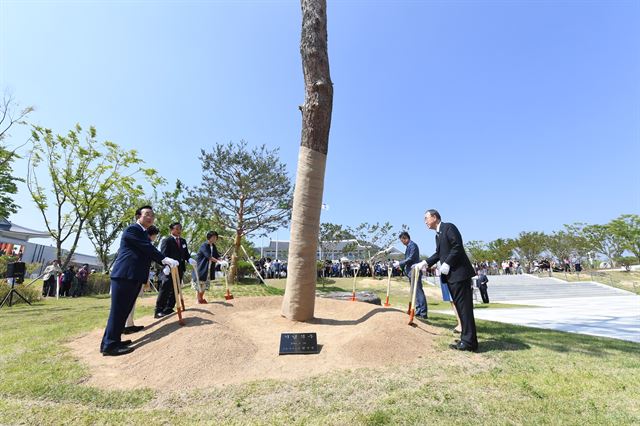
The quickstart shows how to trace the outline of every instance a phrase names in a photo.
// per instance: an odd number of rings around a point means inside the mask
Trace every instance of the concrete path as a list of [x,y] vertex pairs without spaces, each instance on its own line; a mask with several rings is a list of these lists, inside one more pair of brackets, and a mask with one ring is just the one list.
[[569,283],[556,279],[549,278],[543,279],[527,275],[515,276],[489,276],[489,296],[491,302],[497,302],[527,305],[536,307],[475,310],[474,314],[476,318],[533,327],[621,339],[640,343],[640,296],[629,292],[593,282],[573,282]]

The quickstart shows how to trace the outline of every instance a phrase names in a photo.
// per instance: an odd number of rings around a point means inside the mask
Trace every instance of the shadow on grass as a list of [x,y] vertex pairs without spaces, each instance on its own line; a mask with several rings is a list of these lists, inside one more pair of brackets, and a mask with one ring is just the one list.
[[[540,329],[489,321],[476,320],[480,353],[496,351],[512,351],[533,349],[537,347],[560,353],[578,353],[598,357],[605,357],[615,352],[628,353],[636,356],[640,351],[640,344],[619,340],[544,329]],[[445,335],[455,324],[455,318],[440,314],[430,315],[428,323],[434,327],[442,328]]]
[[317,286],[321,286],[324,288],[327,284],[331,285],[336,283],[336,280],[331,278],[318,278],[317,281]]
[[598,357],[605,357],[616,351],[637,355],[640,351],[640,344],[621,340],[577,334],[551,330],[533,328],[487,321],[478,321],[478,329],[482,336],[490,336],[491,340],[508,342],[514,344],[527,344],[533,347],[540,347],[560,353],[580,353]]
[[478,353],[483,353],[495,351],[501,351],[499,352],[509,351],[513,351],[526,350],[531,349],[531,346],[519,340],[511,339],[507,340],[485,339],[480,341],[479,344]]
[[341,287],[335,286],[329,286],[325,287],[316,287],[316,291],[321,293],[340,292],[347,292],[345,291],[351,292],[351,289],[347,290]]

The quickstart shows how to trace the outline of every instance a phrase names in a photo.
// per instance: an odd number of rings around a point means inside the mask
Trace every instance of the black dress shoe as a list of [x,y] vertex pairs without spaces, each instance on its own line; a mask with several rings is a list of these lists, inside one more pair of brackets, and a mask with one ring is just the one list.
[[162,318],[167,315],[162,312],[158,312],[154,314],[154,318],[157,319]]
[[166,316],[166,315],[170,315],[175,312],[174,311],[174,310],[170,308],[166,309],[161,312]]
[[118,345],[123,346],[127,346],[131,344],[132,342],[132,340],[126,340],[119,342]]
[[127,354],[133,352],[134,348],[133,348],[126,346],[115,346],[102,352],[103,356],[118,356]]
[[129,327],[125,327],[123,334],[129,334],[136,333],[144,329],[144,326],[131,326]]
[[452,349],[463,351],[467,351],[476,352],[478,347],[474,348],[467,344],[461,341],[455,344],[451,344],[448,346]]

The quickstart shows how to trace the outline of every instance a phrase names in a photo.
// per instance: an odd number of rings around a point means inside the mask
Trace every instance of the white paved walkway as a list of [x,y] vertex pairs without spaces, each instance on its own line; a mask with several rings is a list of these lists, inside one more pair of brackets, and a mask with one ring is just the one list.
[[526,326],[621,339],[640,343],[640,296],[634,295],[626,296],[586,297],[559,299],[543,299],[519,300],[515,303],[539,307],[533,308],[494,309],[478,310],[473,311],[476,318]]
[[489,277],[489,295],[491,302],[500,302],[527,305],[536,307],[474,310],[475,317],[481,319],[533,327],[627,340],[640,343],[640,296],[594,282],[569,283],[557,280],[543,279],[525,275]]

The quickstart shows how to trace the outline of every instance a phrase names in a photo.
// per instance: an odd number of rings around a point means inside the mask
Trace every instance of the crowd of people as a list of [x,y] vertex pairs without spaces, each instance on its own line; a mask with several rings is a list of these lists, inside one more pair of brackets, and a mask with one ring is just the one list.
[[263,257],[258,260],[253,260],[254,265],[264,279],[278,279],[287,277],[287,262],[279,259],[273,259],[269,257]]
[[[583,271],[580,258],[574,257],[572,258],[565,258],[558,261],[548,258],[540,258],[533,261],[530,268],[529,273],[554,272],[574,272],[578,273]],[[499,263],[495,260],[478,262],[474,262],[473,265],[476,272],[483,271],[488,275],[511,275],[522,274],[526,272],[518,259],[510,258],[512,259],[506,259]]]
[[[42,296],[45,297],[70,297],[74,298],[83,296],[87,294],[88,278],[91,273],[88,264],[83,264],[76,272],[74,264],[69,264],[63,272],[58,261],[54,260],[45,269],[43,275],[43,281]],[[56,280],[59,280],[59,289]]]

